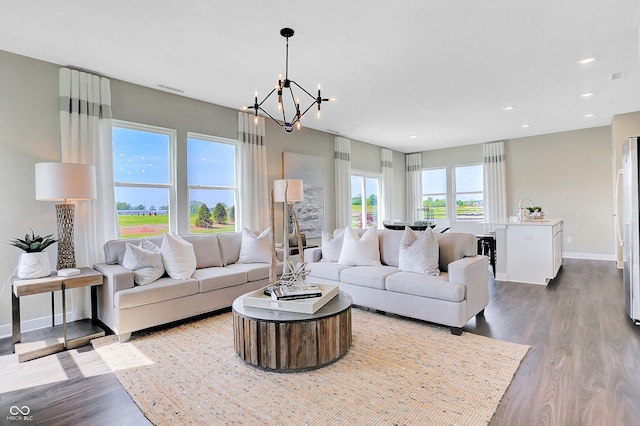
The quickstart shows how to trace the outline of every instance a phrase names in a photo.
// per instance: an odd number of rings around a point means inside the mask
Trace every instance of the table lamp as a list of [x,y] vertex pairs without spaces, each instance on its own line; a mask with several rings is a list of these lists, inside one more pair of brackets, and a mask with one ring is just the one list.
[[63,201],[63,204],[56,204],[58,241],[57,270],[76,267],[76,262],[74,244],[74,215],[75,205],[67,202],[71,200],[91,200],[96,199],[96,174],[94,165],[72,163],[52,162],[35,164],[36,200],[47,201]]
[[[289,252],[288,236],[289,230],[288,210],[293,202],[302,201],[304,197],[303,188],[303,180],[299,179],[283,179],[274,181],[274,202],[283,202],[285,207],[284,232],[284,239],[283,243],[284,253],[284,267],[286,272],[288,268],[287,263]],[[303,261],[302,247],[301,240],[297,218],[293,210],[293,215],[297,230],[298,236],[298,249]]]

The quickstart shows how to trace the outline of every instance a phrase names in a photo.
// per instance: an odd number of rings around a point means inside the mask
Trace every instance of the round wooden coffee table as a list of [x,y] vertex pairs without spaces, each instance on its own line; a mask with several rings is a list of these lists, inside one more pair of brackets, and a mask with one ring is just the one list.
[[293,372],[320,368],[336,361],[346,354],[351,344],[351,315],[352,297],[341,291],[336,296],[314,314],[307,314],[250,307],[245,307],[241,296],[233,302],[234,347],[237,354],[246,362],[254,366],[268,370],[282,372]]

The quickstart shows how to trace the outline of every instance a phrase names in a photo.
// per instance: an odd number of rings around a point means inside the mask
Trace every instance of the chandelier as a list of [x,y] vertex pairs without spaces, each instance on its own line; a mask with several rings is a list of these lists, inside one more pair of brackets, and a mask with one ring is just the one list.
[[[330,102],[335,100],[335,98],[323,98],[321,94],[321,88],[319,83],[317,89],[317,97],[313,95],[294,81],[289,79],[288,72],[289,46],[289,38],[294,35],[294,30],[289,28],[284,28],[280,30],[280,35],[286,38],[286,52],[285,75],[283,80],[282,74],[279,75],[277,83],[274,88],[261,102],[258,102],[258,95],[257,90],[255,93],[254,104],[243,108],[243,112],[253,108],[256,125],[258,121],[258,112],[261,111],[269,117],[280,126],[288,133],[292,132],[295,125],[298,130],[301,126],[301,120],[306,113],[315,105],[317,105],[317,117],[320,117],[322,102]],[[261,107],[273,93],[277,93],[277,108],[282,114],[282,123],[277,120]],[[283,91],[287,97],[289,93],[295,109],[295,113],[289,120],[286,115],[283,99]],[[302,111],[300,105],[300,98],[295,96],[294,91],[294,86],[313,100],[307,108]]]

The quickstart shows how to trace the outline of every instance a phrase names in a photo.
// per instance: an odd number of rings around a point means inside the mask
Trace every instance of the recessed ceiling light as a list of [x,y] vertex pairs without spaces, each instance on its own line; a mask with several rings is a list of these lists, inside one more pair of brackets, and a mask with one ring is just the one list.
[[505,106],[501,108],[505,111],[510,111],[514,109],[515,107],[512,105],[508,105],[510,106]]
[[522,126],[520,127],[524,128],[528,128],[531,126],[528,124],[522,124]]
[[589,118],[594,117],[595,114],[591,113],[588,114],[587,115],[586,113],[585,118]]
[[587,98],[590,97],[594,95],[594,92],[586,92],[588,93],[584,93],[580,96],[583,98]]
[[580,59],[577,63],[581,65],[585,65],[590,64],[596,61],[598,57],[596,56],[592,56],[590,57],[586,57],[582,59]]
[[416,139],[417,137],[417,135],[411,135],[410,138],[412,139]]

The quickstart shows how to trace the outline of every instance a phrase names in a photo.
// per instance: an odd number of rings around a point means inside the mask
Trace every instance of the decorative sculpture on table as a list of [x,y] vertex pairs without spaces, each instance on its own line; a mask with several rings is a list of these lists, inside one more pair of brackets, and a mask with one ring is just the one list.
[[[298,250],[300,257],[300,262],[294,264],[288,259],[289,253],[289,246],[288,242],[289,228],[288,220],[284,218],[284,245],[285,267],[280,282],[281,285],[286,285],[290,286],[294,284],[304,283],[304,281],[309,272],[305,270],[307,264],[304,260],[304,256],[301,233],[295,210],[291,208],[295,225],[298,242]],[[283,202],[285,207],[285,215],[291,203],[303,200],[303,181],[300,179],[282,179],[274,181],[274,194],[273,198],[275,202]]]

